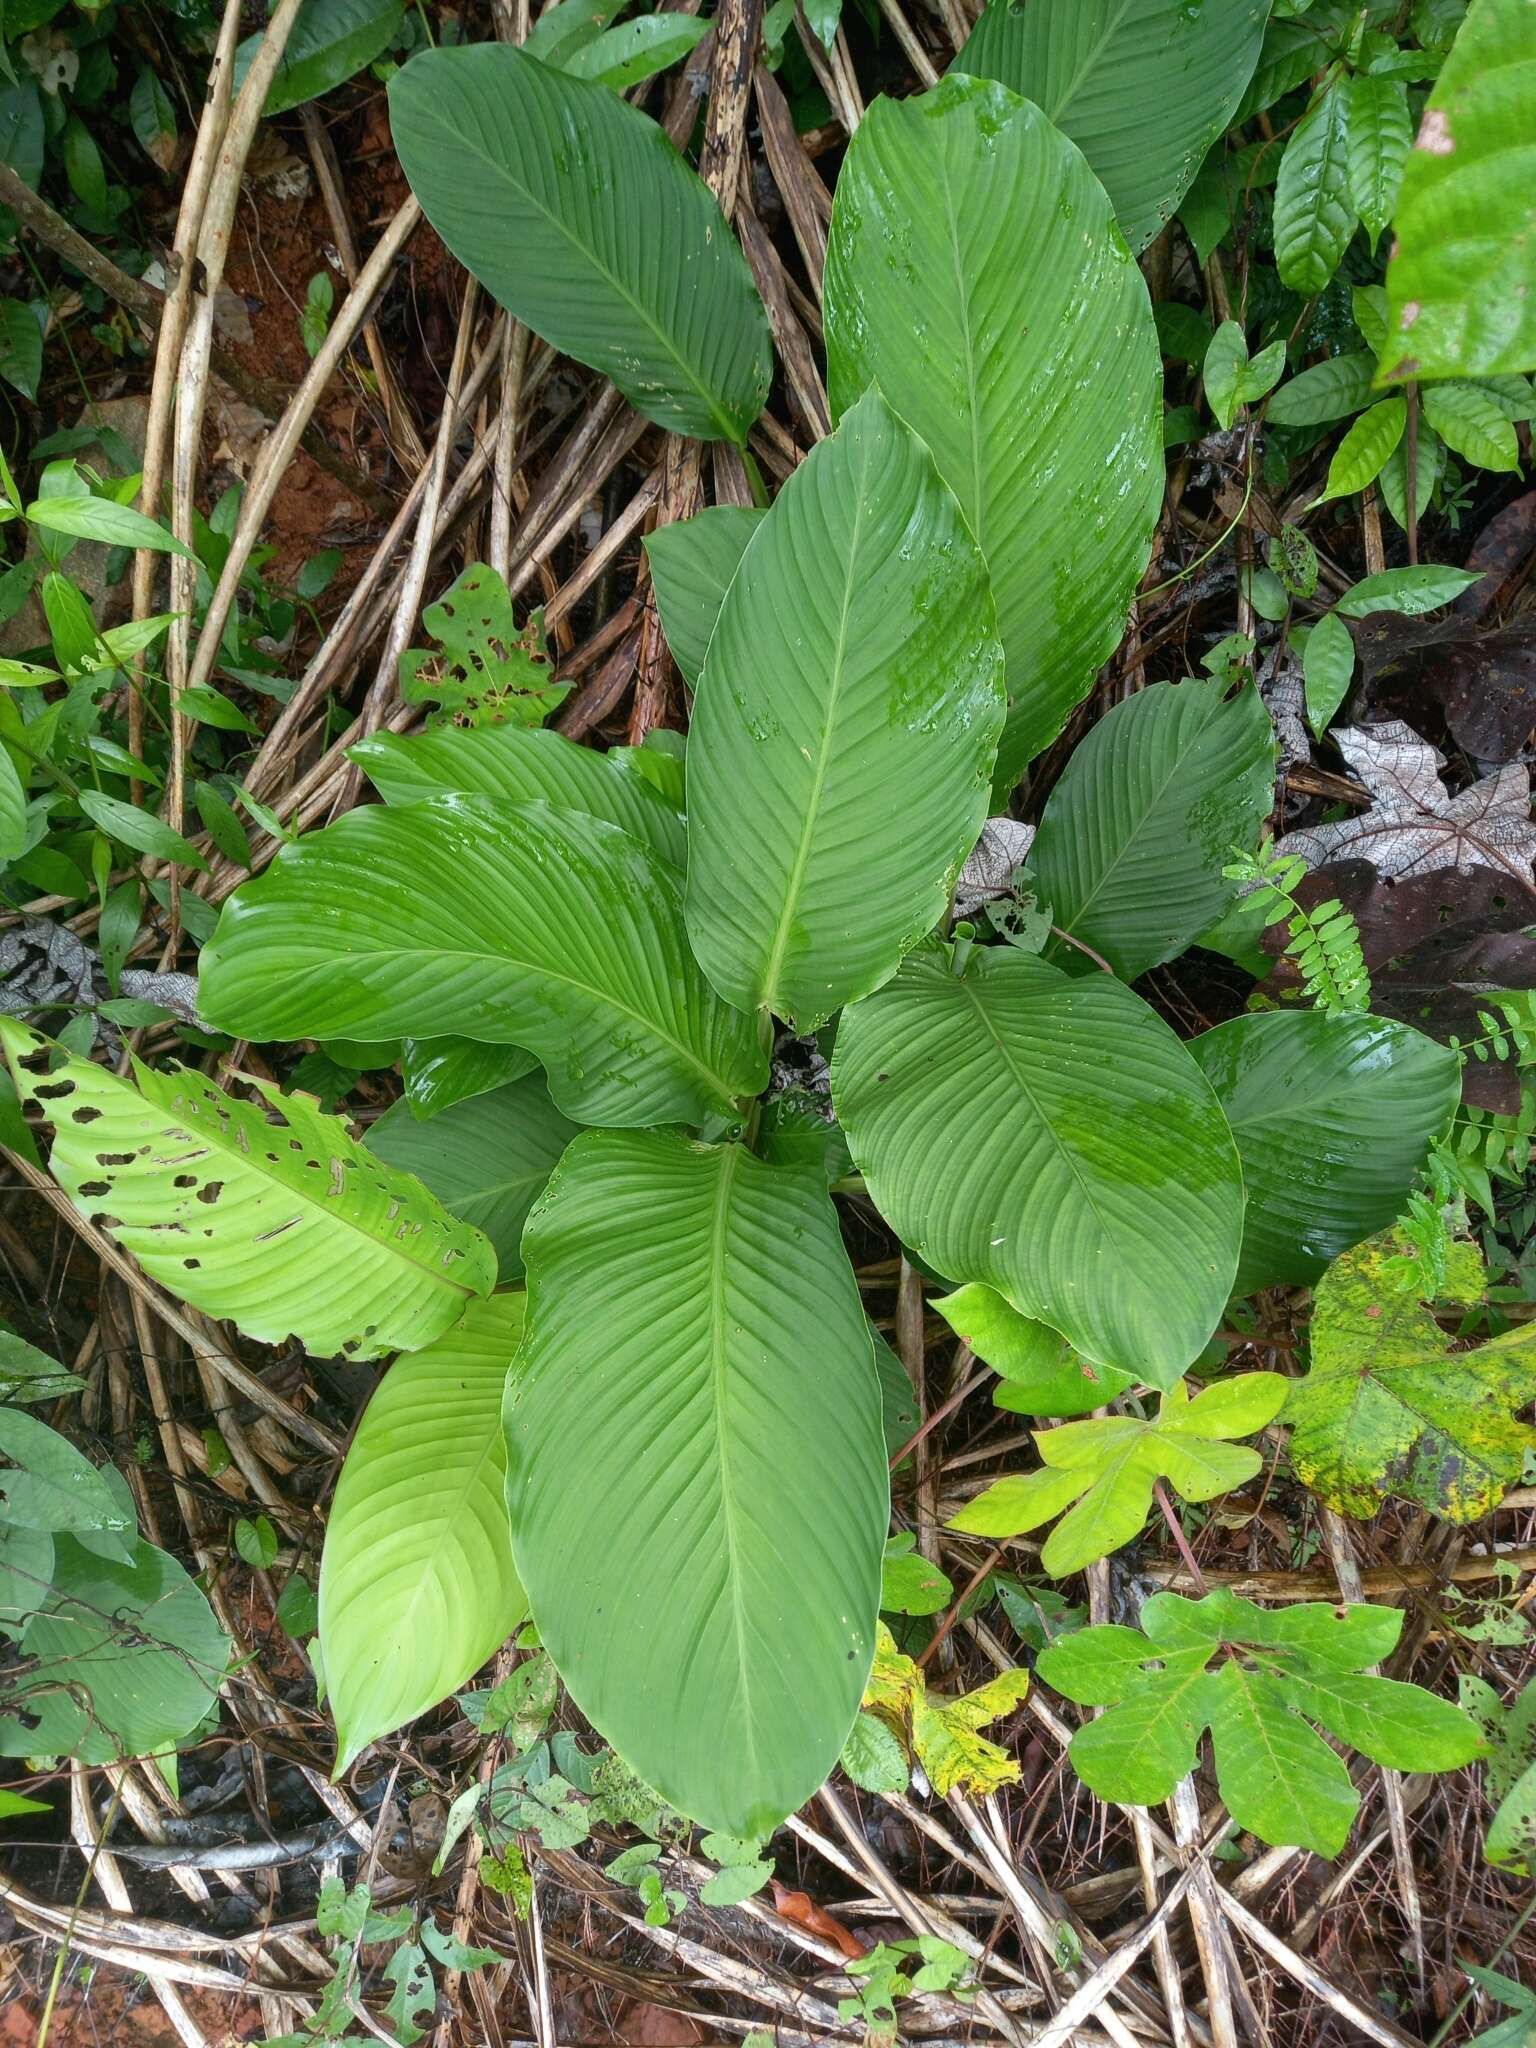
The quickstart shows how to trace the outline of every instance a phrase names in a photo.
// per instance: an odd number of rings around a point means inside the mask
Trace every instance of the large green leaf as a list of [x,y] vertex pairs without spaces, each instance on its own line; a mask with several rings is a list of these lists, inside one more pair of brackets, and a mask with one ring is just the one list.
[[1055,736],[1120,638],[1131,598],[1148,559],[1163,489],[1160,352],[1146,287],[1127,251],[1102,188],[1081,155],[1035,107],[993,83],[952,74],[919,98],[875,101],[850,146],[837,189],[826,265],[826,324],[832,406],[840,414],[873,384],[927,445],[962,507],[990,568],[1011,704],[996,781],[1006,787]]
[[49,1169],[79,1209],[106,1230],[161,1284],[212,1316],[234,1320],[246,1335],[273,1345],[296,1335],[311,1352],[368,1358],[430,1342],[495,1282],[494,1253],[478,1231],[454,1218],[412,1177],[385,1167],[310,1101],[262,1083],[260,1106],[225,1094],[196,1071],[178,1067],[156,1072],[135,1061],[136,1087],[100,1066],[73,1057],[15,1020],[2,1019],[0,1040],[21,1097],[55,1126]]
[[553,1105],[542,1073],[531,1073],[509,1085],[448,1106],[426,1122],[417,1118],[403,1099],[374,1124],[367,1138],[368,1148],[390,1164],[411,1173],[436,1195],[450,1212],[482,1231],[496,1250],[502,1282],[522,1276],[520,1241],[524,1220],[563,1151],[579,1129]]
[[888,978],[904,952],[940,920],[957,874],[985,822],[991,766],[1004,711],[1001,663],[985,566],[956,503],[919,440],[870,392],[796,470],[747,548],[720,612],[694,708],[689,751],[689,937],[706,974],[727,999],[747,1010],[763,1006],[806,1030]]
[[543,1640],[582,1711],[643,1777],[684,1813],[733,1836],[762,1836],[813,1793],[838,1758],[871,1666],[888,1502],[880,1401],[867,1326],[820,1170],[768,1166],[739,1146],[707,1147],[664,1133],[586,1133],[571,1146],[524,1232],[529,1288],[526,1340],[509,1398],[509,1488],[516,1559]]
[[757,508],[713,506],[686,520],[669,522],[644,541],[658,608],[669,649],[687,684],[696,689],[723,600],[749,540],[766,514]]
[[329,1702],[338,1730],[338,1773],[371,1741],[411,1721],[467,1681],[521,1621],[528,1607],[514,1568],[506,1503],[502,1396],[523,1326],[523,1296],[512,1292],[475,1305],[460,1324],[429,1348],[396,1360],[367,1406],[348,1454],[330,1507],[320,1578],[320,1636]]
[[1017,7],[995,0],[982,15],[953,69],[997,81],[1038,105],[1079,148],[1109,195],[1127,243],[1138,254],[1171,217],[1210,148],[1229,123],[1258,61],[1271,0],[1095,0],[1031,0]]
[[[1256,691],[1247,686],[1228,702],[1218,681],[1189,679],[1181,684],[1157,683],[1115,706],[1077,748],[1046,806],[1028,861],[1057,925],[1092,946],[1127,981],[1176,955],[1219,920],[1235,897],[1235,885],[1221,876],[1234,845],[1252,845],[1273,799],[1274,739],[1272,722]],[[1070,949],[1058,943],[1059,964],[1071,967]]]
[[1536,370],[1536,289],[1533,285],[1533,192],[1536,186],[1536,15],[1529,0],[1474,0],[1433,90],[1405,169],[1394,219],[1395,245],[1387,273],[1388,335],[1381,356],[1384,376],[1426,378],[1496,375]]
[[1173,1384],[1205,1344],[1229,1296],[1241,1236],[1243,1197],[1238,1155],[1218,1101],[1185,1048],[1149,1007],[1110,975],[1075,978],[1010,947],[974,952],[957,976],[945,948],[934,945],[910,956],[891,985],[847,1010],[840,1027],[833,1063],[832,1092],[852,1151],[877,1206],[903,1241],[950,1279],[990,1284],[1022,1312],[1059,1330],[1080,1353],[1165,1388]]
[[401,805],[444,794],[481,795],[516,801],[539,800],[604,819],[643,841],[680,869],[686,858],[684,827],[678,814],[634,765],[632,755],[601,754],[545,729],[502,725],[467,728],[445,726],[407,737],[390,733],[377,734],[349,748],[349,757],[363,769],[388,804]]
[[[288,111],[342,84],[383,54],[399,34],[404,12],[402,0],[302,0],[265,104],[264,113],[269,117]],[[233,87],[237,93],[266,32],[259,30],[238,45],[233,66]]]
[[1430,1143],[1453,1113],[1461,1091],[1456,1055],[1409,1026],[1367,1015],[1340,1015],[1313,1010],[1265,1012],[1241,1016],[1200,1035],[1188,1047],[1223,1104],[1237,1144],[1248,1198],[1236,1291],[1314,1280],[1337,1254],[1389,1224],[1400,1212]]
[[766,398],[771,369],[769,329],[748,266],[713,197],[654,121],[620,100],[607,86],[566,75],[507,45],[492,43],[421,51],[390,82],[389,103],[393,142],[415,195],[448,248],[525,324],[562,351],[608,376],[639,412],[674,432],[743,443]]
[[496,1045],[450,1036],[426,1039],[406,1038],[401,1041],[400,1069],[407,1103],[414,1116],[425,1121],[453,1104],[486,1094],[521,1078],[539,1066],[535,1057],[514,1046]]
[[448,796],[396,808],[365,807],[282,851],[266,872],[235,892],[201,958],[200,1007],[209,1022],[255,1039],[460,1035],[525,1047],[543,1060],[558,1107],[581,1121],[637,1125],[728,1113],[737,1096],[756,1094],[767,1076],[750,1021],[718,1000],[685,948],[679,877],[646,846],[608,822],[548,805]]

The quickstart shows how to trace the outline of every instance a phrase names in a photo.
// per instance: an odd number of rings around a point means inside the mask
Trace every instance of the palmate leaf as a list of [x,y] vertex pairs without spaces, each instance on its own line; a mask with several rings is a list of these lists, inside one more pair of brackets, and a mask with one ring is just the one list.
[[422,1122],[402,1100],[374,1123],[367,1136],[367,1148],[389,1164],[416,1176],[450,1212],[483,1232],[496,1251],[502,1282],[522,1276],[520,1241],[524,1220],[562,1153],[579,1129],[552,1104],[543,1074],[537,1071],[496,1090],[454,1104]]
[[1536,28],[1528,0],[1473,0],[1432,93],[1405,168],[1394,220],[1395,244],[1387,272],[1388,336],[1380,352],[1384,377],[1442,378],[1516,373],[1536,369],[1536,292],[1531,289],[1533,201],[1536,184],[1536,126],[1530,115],[1536,91]]
[[1186,1500],[1206,1501],[1246,1483],[1263,1467],[1260,1453],[1227,1441],[1262,1430],[1280,1411],[1291,1383],[1280,1373],[1249,1373],[1219,1382],[1191,1398],[1182,1382],[1167,1391],[1157,1417],[1146,1422],[1134,1416],[1103,1416],[1034,1434],[1043,1468],[1032,1473],[1004,1476],[952,1517],[947,1527],[996,1539],[1021,1535],[1062,1513],[1062,1519],[1045,1543],[1040,1557],[1047,1571],[1059,1578],[1135,1540],[1150,1513],[1155,1482],[1166,1478]]
[[712,984],[741,1009],[765,1007],[805,1031],[888,978],[906,950],[935,925],[986,817],[989,778],[1004,711],[1001,660],[985,566],[956,503],[924,448],[877,394],[868,393],[795,471],[746,549],[713,633],[694,708],[689,747],[689,939]]
[[992,0],[952,69],[997,81],[1039,106],[1081,151],[1111,198],[1123,235],[1138,255],[1173,214],[1209,149],[1229,123],[1258,61],[1269,10],[1268,0],[1209,0],[1194,8],[1169,0],[1032,0],[1018,7]]
[[511,312],[555,347],[602,373],[647,417],[676,433],[743,443],[768,394],[772,352],[767,321],[747,264],[713,196],[654,122],[600,84],[566,75],[509,46],[493,43],[421,51],[390,81],[390,125],[399,160],[429,220],[450,249]]
[[669,522],[648,536],[644,543],[666,641],[681,674],[690,687],[696,689],[723,600],[749,540],[766,514],[761,509],[723,506],[708,507],[689,519]]
[[995,783],[1005,791],[1057,733],[1120,638],[1131,598],[1148,559],[1163,488],[1159,346],[1146,287],[1123,242],[1104,193],[1082,156],[1035,107],[991,82],[950,75],[931,91],[904,101],[876,100],[849,148],[836,193],[826,266],[826,325],[832,409],[840,415],[872,384],[930,448],[988,561],[1006,664],[1010,708]]
[[135,1086],[99,1066],[73,1057],[15,1020],[0,1019],[0,1041],[22,1100],[54,1125],[49,1170],[81,1212],[107,1230],[158,1282],[212,1316],[233,1320],[247,1336],[275,1345],[295,1336],[313,1353],[369,1358],[431,1342],[495,1283],[494,1252],[478,1231],[456,1219],[414,1178],[383,1165],[311,1102],[262,1083],[264,1107],[232,1098],[192,1069],[134,1067]]
[[900,1237],[952,1281],[985,1281],[1023,1313],[1058,1329],[1082,1355],[1166,1389],[1202,1349],[1227,1300],[1237,1257],[1244,1200],[1236,1148],[1213,1092],[1175,1035],[1142,1000],[1107,974],[1077,979],[1011,948],[978,950],[957,976],[946,948],[931,944],[910,956],[892,984],[846,1011],[839,1030],[831,1083],[839,1116],[874,1203]]
[[1456,1055],[1408,1026],[1376,1017],[1307,1011],[1255,1012],[1220,1025],[1189,1042],[1189,1049],[1219,1097],[1236,1139],[1248,1200],[1235,1291],[1243,1295],[1271,1285],[1311,1283],[1340,1252],[1388,1225],[1398,1215],[1434,1137],[1444,1129],[1460,1097],[1460,1069]]
[[608,821],[649,845],[656,853],[681,870],[687,854],[682,819],[625,754],[595,752],[546,729],[497,726],[473,728],[443,727],[413,736],[379,733],[349,748],[348,757],[362,768],[388,805],[404,805],[447,794],[493,797],[518,802],[539,800]]
[[329,1702],[338,1730],[337,1774],[345,1770],[363,1747],[430,1708],[468,1680],[522,1620],[528,1608],[513,1563],[506,1499],[501,1399],[523,1326],[524,1297],[510,1292],[474,1305],[461,1322],[430,1347],[395,1361],[367,1406],[347,1456],[329,1511],[319,1587],[320,1639]]
[[680,877],[645,845],[606,821],[547,805],[448,796],[394,808],[366,807],[284,849],[266,872],[234,893],[201,957],[199,1004],[207,1021],[256,1039],[459,1035],[522,1046],[543,1060],[555,1104],[578,1121],[634,1125],[731,1113],[736,1097],[757,1093],[767,1075],[750,1020],[723,1004],[706,983],[682,940]]
[[[1235,897],[1235,885],[1222,876],[1234,845],[1252,845],[1273,799],[1275,745],[1272,720],[1255,690],[1247,686],[1227,702],[1219,681],[1190,679],[1180,684],[1156,683],[1113,708],[1077,747],[1046,805],[1028,861],[1056,925],[1095,948],[1127,982],[1179,953],[1219,920]],[[1074,972],[1092,964],[1058,940],[1046,956]]]
[[[1363,1674],[1394,1647],[1404,1621],[1400,1609],[1305,1604],[1269,1611],[1223,1590],[1195,1602],[1170,1593],[1153,1596],[1142,1609],[1143,1633],[1120,1626],[1091,1627],[1049,1643],[1036,1662],[1040,1677],[1071,1700],[1110,1709],[1076,1732],[1068,1753],[1080,1779],[1103,1798],[1144,1806],[1167,1798],[1194,1766],[1201,1733],[1211,1730],[1218,1787],[1235,1821],[1274,1845],[1296,1845],[1330,1857],[1342,1849],[1360,1801],[1344,1762],[1309,1724],[1317,1723],[1372,1760],[1392,1768],[1422,1772],[1455,1769],[1479,1753],[1479,1731],[1463,1710],[1417,1687]],[[1211,1668],[1222,1647],[1227,1658]]]
[[812,1793],[838,1759],[870,1668],[889,1503],[881,1412],[868,1329],[819,1169],[770,1167],[739,1146],[706,1147],[666,1133],[585,1133],[570,1147],[523,1232],[529,1291],[526,1339],[508,1401],[509,1489],[516,1559],[543,1640],[583,1713],[648,1782],[679,1810],[726,1834],[761,1837]]
[[[1291,1460],[1300,1480],[1328,1504],[1363,1519],[1377,1512],[1383,1494],[1405,1498],[1452,1522],[1468,1523],[1490,1512],[1521,1476],[1525,1460],[1536,1448],[1536,1430],[1513,1419],[1536,1395],[1536,1325],[1523,1325],[1470,1350],[1455,1351],[1418,1295],[1417,1268],[1407,1241],[1390,1232],[1363,1243],[1334,1262],[1318,1287],[1312,1329],[1312,1369],[1293,1386],[1283,1419],[1292,1425]],[[1472,1244],[1458,1243],[1450,1249],[1445,1301],[1463,1308],[1480,1298],[1485,1278],[1480,1255]]]

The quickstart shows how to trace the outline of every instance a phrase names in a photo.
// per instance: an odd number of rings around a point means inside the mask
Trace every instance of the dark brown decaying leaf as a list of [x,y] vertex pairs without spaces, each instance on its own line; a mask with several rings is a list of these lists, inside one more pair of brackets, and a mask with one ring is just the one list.
[[1374,709],[1398,714],[1433,731],[1432,714],[1438,713],[1451,740],[1477,762],[1505,762],[1528,750],[1536,736],[1536,622],[1519,622],[1483,632],[1453,618],[1435,623],[1376,615],[1361,622],[1356,638]]
[[1372,796],[1372,806],[1363,814],[1290,832],[1278,842],[1277,852],[1298,855],[1313,865],[1363,856],[1383,875],[1407,878],[1449,868],[1467,870],[1484,866],[1529,885],[1536,859],[1536,826],[1532,825],[1529,769],[1512,762],[1452,797],[1439,778],[1445,758],[1400,720],[1374,726],[1344,728],[1333,734],[1342,754]]
[[[1485,866],[1462,872],[1449,868],[1401,879],[1380,875],[1367,859],[1353,859],[1320,866],[1305,877],[1294,894],[1305,908],[1336,899],[1355,917],[1372,983],[1372,1011],[1412,1024],[1438,1040],[1481,1036],[1477,1013],[1494,990],[1536,988],[1536,940],[1525,935],[1536,923],[1536,889]],[[1509,1114],[1519,1106],[1520,1083],[1514,1066],[1468,1060],[1462,1098],[1471,1105]],[[1284,997],[1300,984],[1292,964],[1282,959],[1264,986],[1267,994]],[[1264,934],[1265,949],[1278,956],[1286,937],[1283,924]]]
[[1536,491],[1529,491],[1497,512],[1477,537],[1464,565],[1469,571],[1484,570],[1482,580],[1462,592],[1452,603],[1451,611],[1462,621],[1479,621],[1497,613],[1504,604],[1516,578],[1536,552]]

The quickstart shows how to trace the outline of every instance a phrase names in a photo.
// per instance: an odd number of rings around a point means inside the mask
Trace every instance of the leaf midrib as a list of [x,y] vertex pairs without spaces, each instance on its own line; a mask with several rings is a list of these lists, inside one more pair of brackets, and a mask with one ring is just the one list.
[[745,1603],[739,1555],[738,1510],[732,1484],[728,1431],[725,1424],[729,1352],[725,1313],[726,1275],[732,1192],[742,1152],[734,1145],[722,1149],[716,1181],[709,1250],[709,1383],[718,1459],[728,1594],[741,1697],[745,1707],[742,1719],[744,1748],[741,1775],[748,1783],[762,1783],[756,1719],[750,1705],[749,1664],[743,1626]]

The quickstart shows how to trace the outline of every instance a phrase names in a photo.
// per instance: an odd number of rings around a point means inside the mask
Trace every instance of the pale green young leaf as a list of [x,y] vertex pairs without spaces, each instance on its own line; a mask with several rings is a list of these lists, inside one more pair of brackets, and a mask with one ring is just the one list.
[[212,1316],[232,1319],[250,1337],[277,1345],[296,1335],[311,1351],[367,1358],[429,1342],[495,1283],[494,1254],[478,1232],[454,1219],[411,1176],[388,1169],[307,1100],[262,1083],[263,1106],[226,1095],[193,1069],[133,1067],[136,1087],[102,1067],[73,1057],[14,1020],[0,1019],[0,1042],[21,1098],[55,1126],[49,1169],[82,1213],[100,1223],[157,1281]]
[[994,786],[1005,791],[1058,732],[1121,637],[1129,604],[1147,562],[1163,494],[1160,350],[1145,284],[1126,250],[1103,190],[1074,146],[1034,107],[993,83],[952,75],[917,98],[875,101],[853,140],[837,185],[826,270],[826,322],[832,409],[839,415],[873,384],[932,452],[986,558],[995,595],[1011,705]]
[[930,1303],[980,1360],[999,1374],[1002,1383],[993,1391],[996,1405],[1012,1412],[1063,1417],[1086,1413],[1105,1404],[1135,1382],[1134,1376],[1081,1358],[1055,1330],[1018,1312],[997,1290],[982,1283],[970,1283]]
[[[749,543],[723,603],[695,701],[689,747],[688,939],[715,988],[744,1011],[765,1008],[805,1031],[888,979],[905,952],[937,923],[986,817],[989,782],[1005,708],[1001,659],[985,565],[955,501],[924,447],[875,392],[866,394],[796,470]],[[797,603],[786,607],[783,592],[798,581]]]
[[766,514],[755,508],[712,505],[689,519],[669,522],[647,536],[644,545],[667,644],[689,688],[696,688],[725,595],[748,543]]
[[1446,445],[1477,467],[1498,471],[1517,471],[1520,465],[1519,446],[1513,423],[1500,406],[1478,385],[1460,380],[1427,384],[1420,395],[1424,417]]
[[1332,457],[1324,488],[1312,502],[1313,507],[1362,490],[1374,480],[1401,440],[1406,426],[1406,400],[1398,396],[1378,401],[1356,419],[1344,435]]
[[[1358,1517],[1376,1514],[1383,1494],[1412,1501],[1450,1522],[1469,1523],[1490,1512],[1519,1477],[1536,1444],[1536,1430],[1514,1418],[1536,1395],[1536,1326],[1521,1325],[1472,1349],[1455,1350],[1418,1294],[1418,1268],[1406,1239],[1389,1231],[1337,1259],[1316,1289],[1310,1372],[1293,1384],[1284,1419],[1292,1425],[1291,1457],[1299,1479],[1328,1504]],[[1452,1244],[1444,1299],[1462,1307],[1480,1298],[1485,1283],[1481,1257],[1471,1243]]]
[[1345,87],[1349,184],[1352,201],[1373,248],[1391,219],[1413,135],[1406,85],[1400,80],[1359,71]]
[[[872,1199],[900,1238],[954,1282],[985,1281],[1025,1314],[1055,1327],[1086,1357],[1166,1388],[1177,1380],[1207,1340],[1228,1299],[1241,1231],[1242,1187],[1235,1146],[1214,1095],[1183,1045],[1147,1005],[1110,975],[1075,978],[1013,948],[977,950],[957,976],[945,946],[929,945],[912,954],[888,987],[850,1007],[840,1025],[833,1063],[833,1100]],[[963,1130],[968,1142],[958,1150],[945,1136]]]
[[319,1586],[320,1638],[329,1704],[338,1729],[338,1774],[371,1741],[407,1723],[464,1684],[511,1634],[528,1609],[513,1563],[506,1497],[502,1399],[523,1328],[524,1297],[509,1292],[475,1304],[458,1324],[428,1347],[395,1361],[364,1411],[330,1505]]
[[1228,319],[1217,328],[1206,351],[1202,372],[1206,396],[1218,425],[1224,430],[1229,428],[1242,399],[1243,378],[1249,362],[1246,339],[1242,327],[1236,320]]
[[516,1560],[544,1642],[583,1713],[676,1808],[725,1833],[764,1836],[821,1784],[849,1735],[872,1657],[889,1494],[870,1336],[819,1171],[768,1166],[739,1146],[705,1147],[667,1133],[586,1132],[570,1147],[523,1233],[529,1292],[526,1340],[508,1402],[509,1488]]
[[647,417],[677,433],[742,443],[766,396],[772,364],[768,323],[744,256],[710,192],[653,121],[602,85],[558,72],[512,46],[487,42],[421,51],[390,81],[391,132],[402,166],[429,219],[452,251],[510,311],[558,349],[602,373]]
[[1280,281],[1290,289],[1307,296],[1319,293],[1330,283],[1358,222],[1351,195],[1348,156],[1348,102],[1341,84],[1334,80],[1319,94],[1286,141],[1280,164],[1274,204],[1274,249]]

